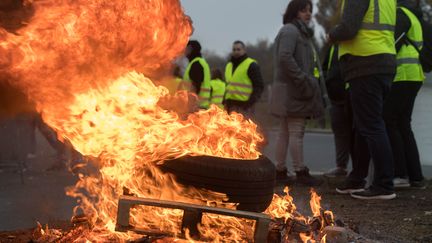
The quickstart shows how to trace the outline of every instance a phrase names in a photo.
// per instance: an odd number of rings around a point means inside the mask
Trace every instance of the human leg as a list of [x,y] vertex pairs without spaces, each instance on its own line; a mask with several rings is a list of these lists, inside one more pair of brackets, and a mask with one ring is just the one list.
[[402,114],[406,112],[403,108],[407,102],[405,93],[403,85],[402,86],[400,81],[393,83],[389,94],[385,101],[383,115],[388,135],[392,150],[394,161],[394,177],[397,178],[398,185],[403,181],[402,179],[406,178],[408,174],[406,166],[407,162],[405,150],[405,143],[398,125],[400,122],[402,117],[406,115]]
[[281,118],[279,131],[276,146],[275,156],[276,162],[276,167],[277,171],[282,171],[286,169],[287,169],[286,162],[286,158],[287,156],[289,139],[288,126],[287,119],[285,118]]
[[276,145],[275,157],[276,161],[276,179],[279,181],[283,181],[284,183],[292,180],[292,174],[288,171],[286,162],[288,150],[289,138],[288,127],[288,123],[287,118],[281,118],[280,121],[280,127]]
[[346,103],[340,104],[333,104],[330,110],[330,114],[332,129],[334,136],[334,140],[336,156],[336,168],[332,169],[325,173],[325,176],[332,177],[341,176],[345,176],[347,173],[346,169],[348,164],[349,158],[351,151],[351,141],[352,125],[346,110]]
[[303,185],[312,186],[316,186],[321,185],[322,181],[314,177],[309,174],[309,169],[305,166],[304,161],[303,144],[305,125],[306,121],[305,118],[292,118],[287,118],[289,138],[289,143],[288,147],[292,158],[293,163],[293,167],[296,174],[296,182]]
[[404,90],[404,103],[401,107],[401,114],[400,118],[398,122],[398,127],[402,138],[404,142],[404,147],[406,162],[405,160],[405,165],[407,169],[407,174],[410,181],[417,181],[415,182],[423,181],[424,178],[422,172],[419,153],[415,137],[411,127],[412,113],[414,106],[416,97],[421,87],[422,83],[420,82],[402,82],[401,84]]
[[[393,192],[393,177],[394,173],[393,156],[390,144],[383,119],[383,107],[384,99],[388,93],[393,79],[393,75],[376,75],[358,78],[350,81],[351,97],[355,125],[360,135],[365,138],[371,156],[374,164],[374,179],[372,183],[372,188],[378,188],[383,191]],[[355,151],[356,155],[360,151]]]
[[294,171],[299,171],[305,168],[304,162],[303,145],[304,134],[305,124],[305,118],[292,118],[288,117],[287,120],[287,125],[289,136],[289,141],[288,146],[292,159]]

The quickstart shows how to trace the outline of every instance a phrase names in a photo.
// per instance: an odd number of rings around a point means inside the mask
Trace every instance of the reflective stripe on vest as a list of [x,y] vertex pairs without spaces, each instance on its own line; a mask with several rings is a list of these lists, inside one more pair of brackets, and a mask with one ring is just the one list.
[[199,98],[199,107],[203,109],[208,109],[210,106],[211,90],[211,86],[210,81],[204,81],[201,85],[200,89]]
[[[419,59],[419,54],[415,47],[411,43],[405,42],[401,47],[397,54],[397,72],[395,77],[394,82],[403,81],[407,81],[422,82],[425,78]],[[406,38],[412,41],[414,45],[416,45],[418,49],[421,49],[423,45],[423,41],[422,28],[420,23],[416,16],[410,11],[404,7],[400,7],[400,8],[410,20],[411,26],[406,34]]]
[[[395,48],[394,31],[396,20],[396,0],[371,0],[367,11],[363,19],[363,22],[361,27],[354,39],[340,42],[339,49],[339,58],[346,54],[350,54],[356,56],[367,56],[379,54],[396,54]],[[346,2],[343,0],[342,5],[342,12]]]
[[210,81],[211,85],[211,90],[212,88],[210,103],[213,104],[214,104],[223,109],[224,108],[223,103],[225,92],[226,87],[225,82],[219,79],[215,79]]
[[330,70],[332,61],[333,61],[333,57],[335,49],[335,47],[336,46],[332,45],[329,53],[329,57],[327,65],[327,70]]
[[257,62],[251,58],[246,58],[243,62],[238,65],[233,73],[233,63],[231,62],[228,63],[225,69],[225,79],[227,83],[225,98],[226,100],[231,99],[229,100],[245,101],[249,100],[251,94],[253,90],[252,82],[249,77],[247,73],[249,68],[252,63]]
[[320,77],[320,72],[318,66],[317,58],[317,54],[314,48],[313,47],[314,62],[315,66],[314,64],[314,77],[317,79],[321,78]]
[[190,77],[190,72],[191,68],[194,63],[199,62],[203,69],[204,75],[204,79],[200,87],[200,91],[198,95],[199,97],[199,106],[204,109],[209,108],[210,102],[210,92],[211,88],[210,83],[210,79],[211,75],[209,66],[205,59],[200,57],[196,57],[189,63],[185,71],[183,79],[186,81],[190,82],[190,87],[192,82],[192,81]]

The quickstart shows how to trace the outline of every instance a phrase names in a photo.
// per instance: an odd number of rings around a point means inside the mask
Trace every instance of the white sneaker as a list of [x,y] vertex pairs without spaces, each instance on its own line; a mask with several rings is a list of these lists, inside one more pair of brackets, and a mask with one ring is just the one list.
[[393,183],[395,188],[403,188],[410,187],[410,185],[409,180],[405,178],[400,178],[398,177],[393,179]]

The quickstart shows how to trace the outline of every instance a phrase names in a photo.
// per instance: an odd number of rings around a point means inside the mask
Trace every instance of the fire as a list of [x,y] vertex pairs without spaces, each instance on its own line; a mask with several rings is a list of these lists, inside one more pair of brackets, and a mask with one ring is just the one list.
[[[10,82],[25,91],[43,117],[44,121],[56,130],[60,139],[69,141],[77,151],[84,155],[98,167],[98,172],[88,175],[79,174],[79,180],[76,185],[67,189],[67,195],[76,198],[79,205],[74,211],[76,215],[83,213],[87,216],[92,228],[82,231],[76,242],[102,242],[108,240],[129,240],[138,238],[137,234],[116,232],[115,227],[118,197],[125,193],[143,197],[225,207],[235,209],[235,205],[226,203],[226,195],[180,186],[173,177],[161,173],[157,166],[164,161],[187,155],[207,155],[240,159],[255,159],[260,156],[259,147],[264,138],[258,131],[257,125],[238,114],[229,115],[215,106],[207,110],[198,111],[194,105],[196,96],[182,91],[170,96],[168,89],[160,85],[166,78],[172,60],[182,52],[192,31],[191,20],[185,16],[178,0],[74,0],[34,0],[32,5],[35,9],[34,15],[28,25],[18,31],[16,35],[0,30],[0,73],[9,77]],[[252,235],[253,223],[237,219],[206,214],[199,229],[203,236],[214,241],[222,241],[222,234],[234,242],[243,241]],[[131,211],[133,223],[144,228],[180,233],[179,221],[183,213],[179,210],[138,207]],[[273,202],[266,212],[274,218],[300,217],[286,188],[287,195],[282,197],[275,195]]]
[[314,218],[315,217],[319,217],[321,214],[321,203],[320,205],[321,198],[312,188],[310,192],[311,194],[310,207],[313,213]]
[[293,199],[289,194],[289,188],[285,186],[284,190],[285,194],[284,196],[280,196],[276,194],[274,194],[273,199],[271,205],[267,208],[265,213],[272,216],[274,218],[283,218],[285,222],[290,218],[291,218],[295,215],[293,215],[296,211],[296,207],[294,203],[293,204]]

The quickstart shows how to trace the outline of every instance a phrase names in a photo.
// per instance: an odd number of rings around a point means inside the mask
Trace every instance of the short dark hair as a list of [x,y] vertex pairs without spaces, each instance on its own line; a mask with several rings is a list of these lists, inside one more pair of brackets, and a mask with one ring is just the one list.
[[200,43],[196,40],[190,40],[187,45],[188,47],[189,45],[192,49],[193,50],[197,52],[200,52],[201,51],[201,47]]
[[313,5],[311,1],[312,0],[292,0],[288,5],[285,12],[283,16],[283,24],[286,24],[291,22],[295,19],[297,18],[298,12],[304,9],[309,5],[311,9],[312,12],[313,8]]
[[243,41],[237,40],[233,42],[233,45],[239,44],[244,48],[246,48],[246,46]]

